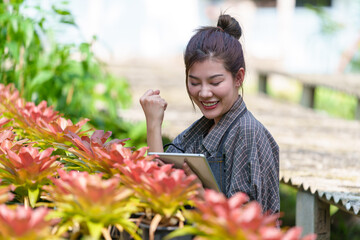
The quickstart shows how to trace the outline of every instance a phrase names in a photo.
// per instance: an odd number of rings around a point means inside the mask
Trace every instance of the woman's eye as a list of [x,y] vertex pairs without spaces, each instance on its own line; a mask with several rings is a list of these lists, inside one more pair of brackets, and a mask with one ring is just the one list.
[[215,83],[211,83],[211,85],[216,86],[217,86],[222,82],[213,82]]
[[193,82],[189,83],[193,86],[198,86],[200,84],[198,83],[191,83]]

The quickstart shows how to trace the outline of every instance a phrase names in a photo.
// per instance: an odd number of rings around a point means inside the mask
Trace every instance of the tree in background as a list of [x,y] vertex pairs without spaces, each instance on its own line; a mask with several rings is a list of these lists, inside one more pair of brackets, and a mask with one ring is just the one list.
[[[330,14],[328,10],[324,6],[324,0],[317,0],[311,4],[306,2],[305,6],[312,11],[320,18],[320,33],[323,35],[335,36],[335,35],[340,33],[340,31],[347,27],[343,22],[334,19],[334,16]],[[360,28],[357,29],[358,32],[357,37],[353,39],[352,44],[343,49],[337,71],[340,73],[360,73]],[[359,13],[360,11],[360,2],[355,1],[351,3],[354,9],[353,11]],[[359,17],[351,19],[352,26],[359,26],[360,22],[360,18]]]
[[121,139],[127,137],[132,137],[126,145],[140,147],[146,143],[146,132],[145,123],[133,124],[120,119],[117,112],[120,108],[126,107],[130,104],[131,98],[127,81],[122,78],[116,78],[104,70],[103,65],[95,56],[92,50],[92,44],[97,40],[95,36],[92,42],[84,42],[79,44],[69,43],[64,44],[56,41],[53,30],[51,26],[60,25],[71,27],[76,27],[73,15],[66,8],[67,1],[50,1],[46,3],[51,5],[51,10],[43,9],[39,1],[9,0],[0,0],[0,83],[7,84],[14,83],[23,98],[27,101],[32,101],[38,104],[44,99],[57,110],[63,113],[75,123],[82,117],[91,119],[89,124],[98,129],[109,130],[113,132],[113,137]]

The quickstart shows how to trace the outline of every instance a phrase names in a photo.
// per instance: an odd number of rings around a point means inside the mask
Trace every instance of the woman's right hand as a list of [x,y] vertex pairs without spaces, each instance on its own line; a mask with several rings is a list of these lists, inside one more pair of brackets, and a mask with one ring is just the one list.
[[140,99],[140,103],[142,107],[148,124],[152,125],[154,127],[155,125],[159,126],[160,125],[161,126],[164,116],[164,112],[165,112],[167,106],[167,102],[160,96],[160,90],[153,90],[149,90],[148,89]]

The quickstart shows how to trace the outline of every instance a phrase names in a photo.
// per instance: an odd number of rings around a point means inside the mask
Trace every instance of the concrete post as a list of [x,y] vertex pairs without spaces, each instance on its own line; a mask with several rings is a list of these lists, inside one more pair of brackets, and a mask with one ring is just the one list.
[[312,233],[317,233],[317,240],[330,240],[330,205],[322,201],[316,196],[310,193],[311,192],[306,192],[299,190],[297,194],[296,205],[296,225],[303,228],[302,236]]
[[268,94],[267,93],[267,81],[268,75],[265,73],[259,73],[258,76],[258,89],[260,93]]
[[312,108],[314,108],[314,102],[315,88],[314,86],[304,85],[303,84],[303,89],[301,101],[301,105],[305,107]]
[[357,104],[355,110],[355,118],[356,120],[360,120],[360,97],[358,98],[357,99]]

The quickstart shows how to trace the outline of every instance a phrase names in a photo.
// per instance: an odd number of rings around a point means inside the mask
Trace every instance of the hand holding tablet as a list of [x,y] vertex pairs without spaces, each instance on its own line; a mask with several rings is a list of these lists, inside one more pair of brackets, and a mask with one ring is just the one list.
[[175,153],[149,152],[148,155],[157,155],[159,159],[165,163],[170,164],[174,164],[174,168],[182,168],[185,161],[191,169],[198,177],[201,181],[204,187],[205,188],[209,188],[220,192],[220,189],[210,167],[207,161],[205,155],[201,154]]

